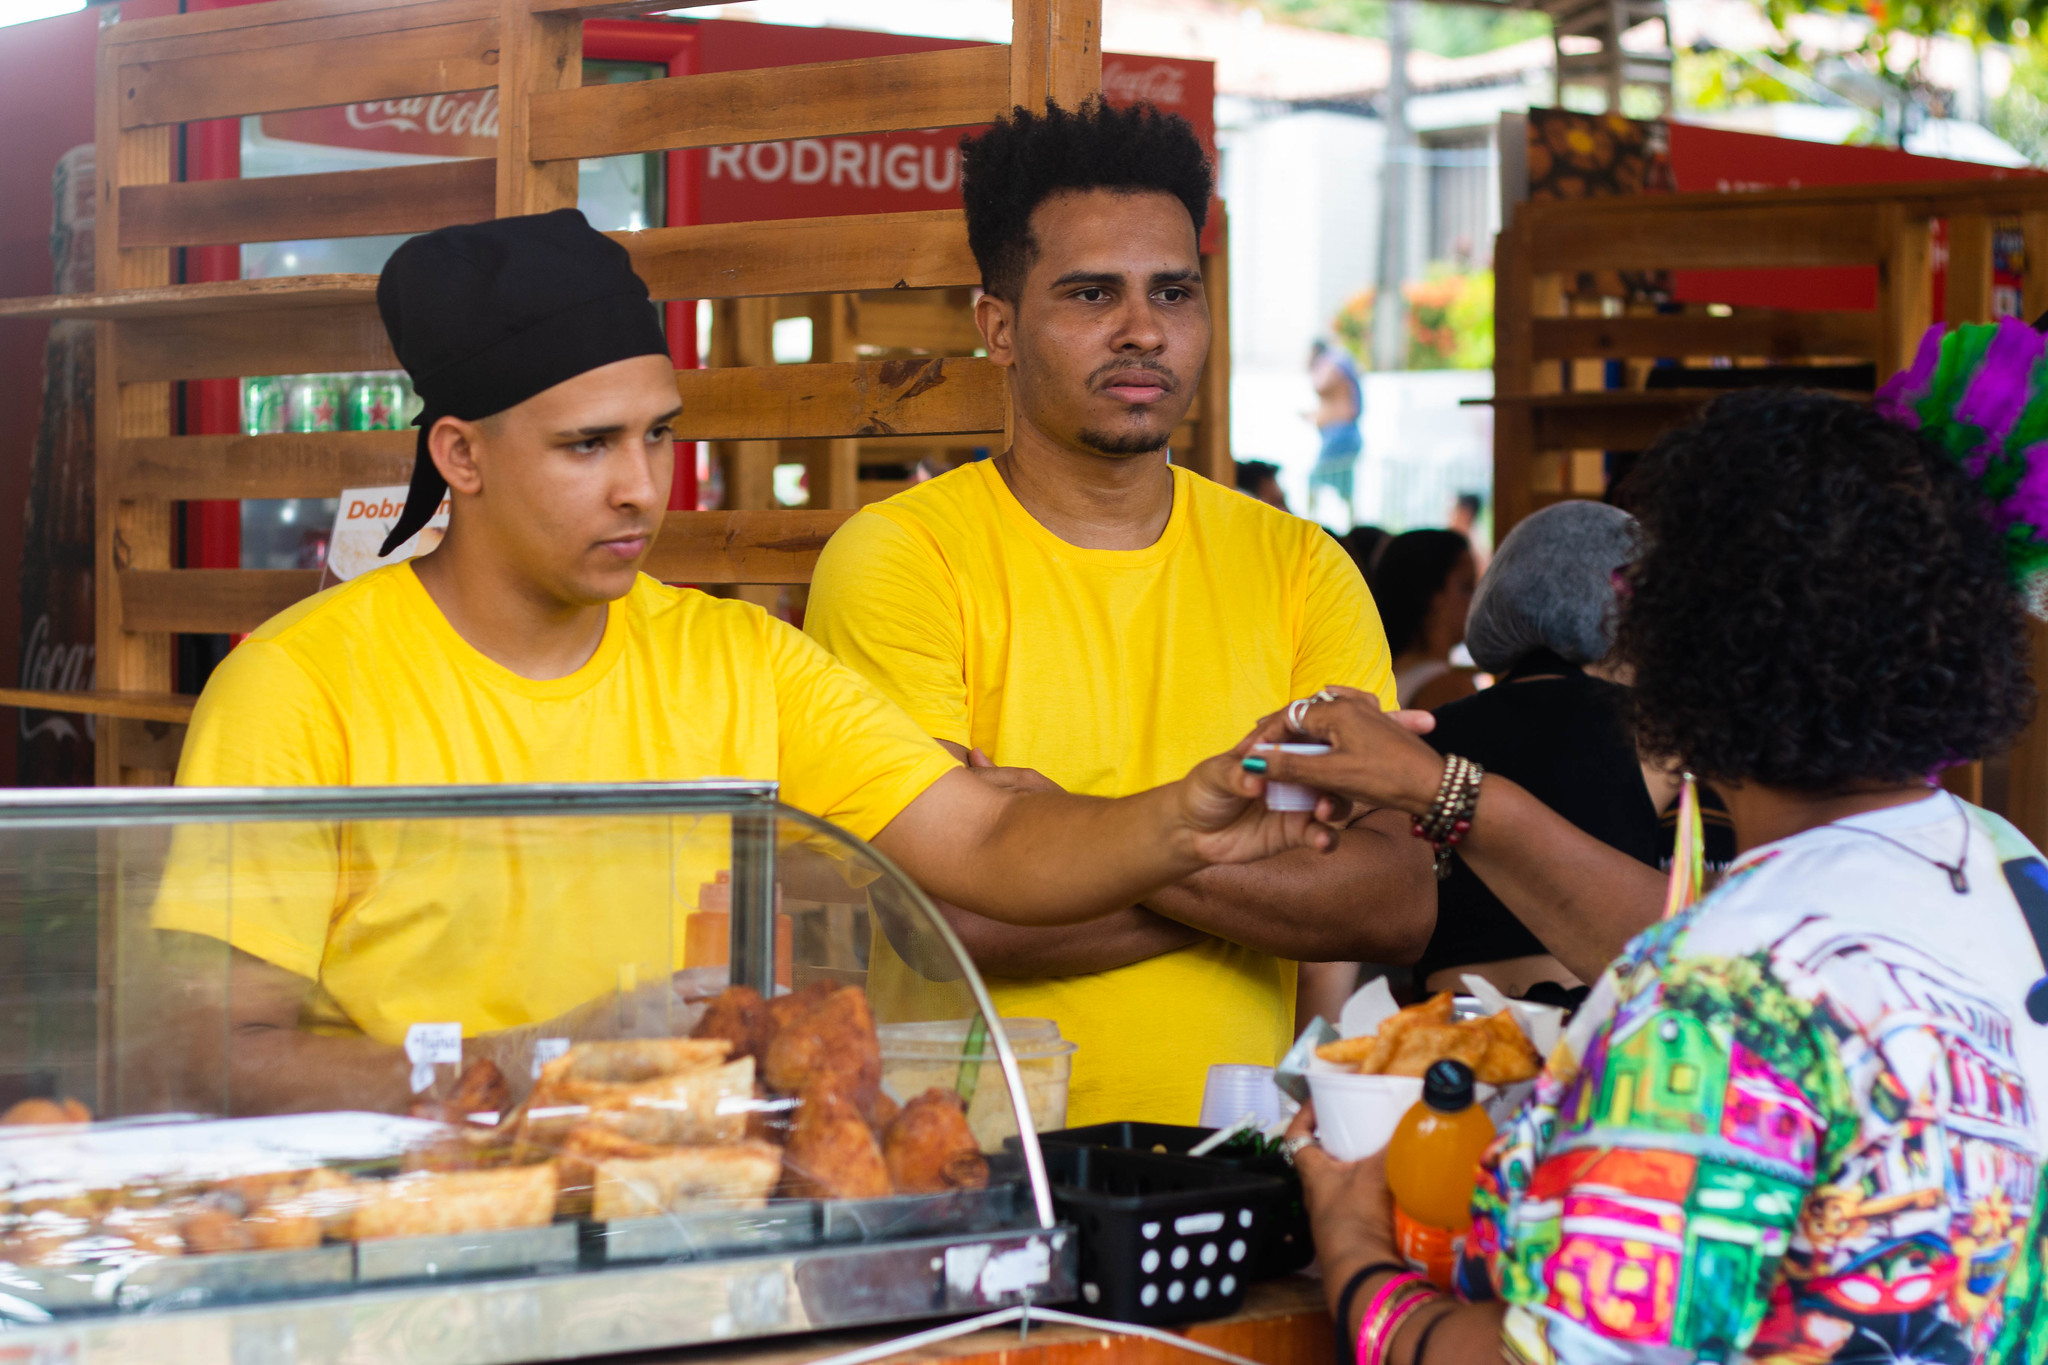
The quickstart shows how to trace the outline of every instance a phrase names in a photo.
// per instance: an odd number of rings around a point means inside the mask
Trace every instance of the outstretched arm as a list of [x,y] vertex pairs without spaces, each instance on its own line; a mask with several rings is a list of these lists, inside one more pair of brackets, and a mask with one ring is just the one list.
[[[1661,873],[1582,831],[1509,780],[1490,773],[1483,779],[1475,817],[1457,852],[1488,887],[1568,969],[1585,981],[1595,980],[1634,935],[1655,921],[1661,912],[1665,883]],[[1415,736],[1434,724],[1424,713],[1381,713],[1373,696],[1338,687],[1339,700],[1305,708],[1303,731],[1333,747],[1327,756],[1272,754],[1262,757],[1271,778],[1306,784],[1351,800],[1420,815],[1436,798],[1445,759]],[[1287,727],[1277,715],[1264,722],[1260,738],[1277,738]]]
[[1325,851],[1334,844],[1334,832],[1305,812],[1269,812],[1262,803],[1263,781],[1241,770],[1235,753],[1206,760],[1180,781],[1117,800],[1000,787],[959,768],[942,775],[875,836],[874,843],[937,898],[1008,923],[1028,925],[1070,925],[1122,910],[1161,888],[1214,864],[1256,861],[1297,847]]

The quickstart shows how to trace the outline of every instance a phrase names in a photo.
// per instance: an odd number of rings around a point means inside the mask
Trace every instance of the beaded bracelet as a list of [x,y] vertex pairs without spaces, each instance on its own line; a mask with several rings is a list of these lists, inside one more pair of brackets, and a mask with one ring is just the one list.
[[1445,756],[1445,765],[1439,788],[1429,807],[1411,822],[1411,834],[1429,842],[1434,850],[1434,867],[1438,880],[1448,878],[1452,851],[1470,829],[1476,810],[1484,769],[1472,760],[1454,754]]
[[1405,1291],[1429,1284],[1424,1276],[1410,1271],[1405,1271],[1392,1277],[1374,1296],[1361,1320],[1354,1355],[1358,1365],[1380,1365],[1375,1354],[1382,1324],[1389,1313],[1403,1304]]

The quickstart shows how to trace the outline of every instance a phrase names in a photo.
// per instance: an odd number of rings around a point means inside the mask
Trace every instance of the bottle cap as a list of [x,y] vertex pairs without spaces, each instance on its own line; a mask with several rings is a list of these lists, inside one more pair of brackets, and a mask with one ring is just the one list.
[[1467,1065],[1452,1059],[1443,1059],[1432,1064],[1424,1075],[1423,1100],[1431,1109],[1444,1113],[1456,1113],[1470,1107],[1474,1101],[1474,1074]]

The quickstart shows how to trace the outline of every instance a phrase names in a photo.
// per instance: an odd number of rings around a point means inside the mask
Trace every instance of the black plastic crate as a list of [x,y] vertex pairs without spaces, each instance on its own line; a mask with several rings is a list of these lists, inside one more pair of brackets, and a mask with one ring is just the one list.
[[1278,1154],[1252,1156],[1223,1149],[1197,1158],[1185,1154],[1217,1130],[1204,1127],[1121,1121],[1040,1133],[1041,1147],[1049,1144],[1116,1148],[1173,1155],[1281,1180],[1285,1188],[1274,1206],[1266,1237],[1249,1273],[1254,1282],[1297,1272],[1313,1262],[1315,1255],[1311,1227],[1297,1172]]
[[1048,1144],[1043,1149],[1057,1214],[1079,1229],[1080,1312],[1115,1320],[1154,1325],[1188,1322],[1228,1315],[1240,1308],[1282,1184],[1273,1178],[1233,1171],[1196,1160],[1103,1147]]

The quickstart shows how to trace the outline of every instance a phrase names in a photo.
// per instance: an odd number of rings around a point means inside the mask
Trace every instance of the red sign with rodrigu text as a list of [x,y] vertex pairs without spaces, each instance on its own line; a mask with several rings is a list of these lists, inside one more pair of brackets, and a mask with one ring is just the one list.
[[[694,173],[692,197],[698,222],[714,223],[955,208],[959,203],[959,141],[964,129],[953,128],[714,147],[686,158]],[[804,29],[712,20],[701,25],[701,70],[729,70],[971,46],[960,42],[828,29]],[[1214,158],[1214,67],[1210,62],[1105,53],[1102,91],[1113,105],[1145,100],[1187,119]],[[1215,248],[1217,215],[1212,213],[1204,249]]]

